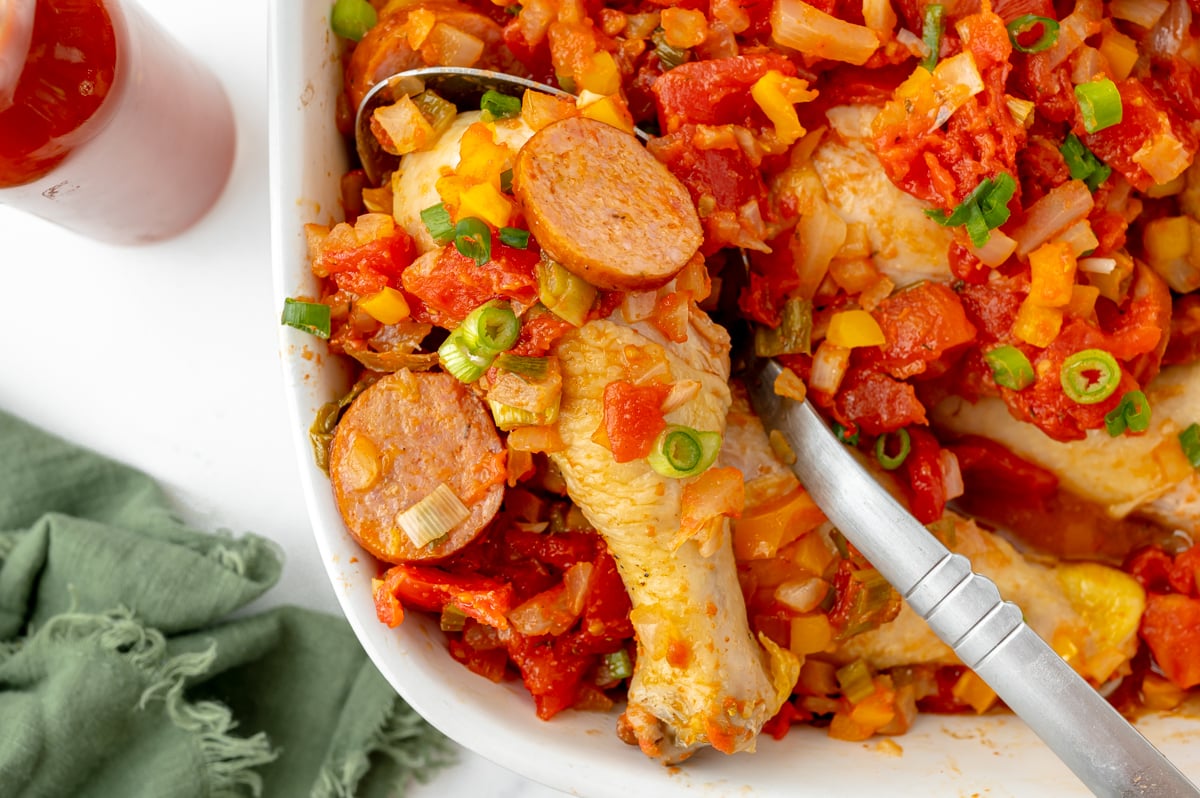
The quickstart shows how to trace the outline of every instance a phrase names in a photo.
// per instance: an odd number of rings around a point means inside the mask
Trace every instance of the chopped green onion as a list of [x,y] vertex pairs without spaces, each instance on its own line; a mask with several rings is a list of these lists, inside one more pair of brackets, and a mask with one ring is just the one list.
[[527,249],[529,244],[530,232],[519,228],[509,227],[502,227],[499,231],[499,238],[502,244],[517,249]]
[[539,412],[522,407],[518,407],[489,399],[488,404],[492,414],[494,422],[498,429],[506,431],[526,426],[542,426],[553,424],[557,419],[560,405],[556,403]]
[[871,671],[863,659],[858,659],[838,669],[835,674],[839,685],[845,698],[853,704],[856,704],[876,693]]
[[781,354],[811,354],[811,337],[813,322],[812,303],[810,299],[790,298],[785,302],[781,312],[781,321],[778,328],[756,327],[754,340],[755,352],[760,357],[774,357]]
[[497,354],[511,348],[518,340],[521,324],[515,312],[506,303],[490,302],[480,306],[471,312],[456,330],[472,352],[489,356],[494,359]]
[[536,268],[539,299],[544,306],[557,316],[577,327],[581,327],[585,322],[597,295],[597,289],[585,280],[566,269],[562,264],[546,256],[544,252]]
[[468,384],[473,383],[479,379],[491,365],[495,357],[495,353],[480,353],[471,348],[465,340],[461,330],[454,330],[437,350],[443,368],[461,382]]
[[886,470],[895,470],[902,466],[911,451],[911,438],[906,429],[900,428],[895,432],[900,448],[898,453],[894,456],[887,453],[887,446],[890,435],[886,433],[877,438],[875,444],[875,455],[880,465]]
[[[841,559],[848,559],[850,556],[849,542],[839,530],[833,529],[830,533],[830,540],[833,544]],[[836,591],[829,591],[833,593]]]
[[369,29],[377,23],[377,14],[373,6],[366,0],[336,0],[333,6],[330,18],[331,29],[339,36],[355,41],[360,41]]
[[619,649],[618,651],[605,655],[597,669],[595,683],[601,687],[611,687],[620,681],[631,677],[633,670],[632,661],[626,649]]
[[500,188],[503,193],[508,194],[512,193],[513,170],[511,168],[502,171],[500,175]]
[[660,62],[662,72],[668,71],[680,65],[688,60],[689,56],[688,50],[674,47],[667,42],[664,29],[659,27],[652,32],[651,38],[654,45],[654,52]]
[[1120,123],[1123,117],[1123,108],[1121,95],[1114,82],[1107,78],[1101,78],[1091,82],[1077,85],[1074,90],[1083,119],[1085,130],[1089,133],[1094,133]]
[[943,33],[944,6],[940,4],[931,4],[926,7],[923,22],[923,41],[929,51],[928,55],[921,61],[921,66],[930,71],[934,69],[939,59],[941,42]]
[[891,586],[878,570],[872,567],[866,567],[851,571],[849,584],[844,592],[839,594],[835,603],[834,614],[844,617],[838,637],[843,640],[878,627],[888,615],[893,603],[894,592]]
[[322,303],[315,303],[286,298],[281,317],[281,323],[325,339],[329,339],[331,332],[331,314],[330,307]]
[[1069,132],[1060,149],[1073,179],[1083,180],[1090,190],[1094,192],[1111,174],[1111,168],[1099,160],[1080,140],[1075,134]]
[[513,117],[520,113],[521,107],[521,99],[503,94],[490,89],[485,91],[481,99],[480,107],[482,111],[493,119],[501,119]]
[[1116,360],[1109,352],[1098,349],[1088,349],[1074,353],[1064,360],[1060,373],[1060,381],[1067,396],[1079,404],[1094,404],[1105,400],[1115,392],[1121,381],[1121,370]]
[[1009,173],[1001,172],[996,177],[983,179],[961,203],[948,215],[940,209],[925,210],[925,214],[942,226],[964,226],[974,246],[983,247],[987,242],[990,230],[998,227],[1008,221],[1010,214],[1008,206],[1016,190],[1016,182]]
[[837,422],[833,422],[832,428],[836,438],[842,443],[849,446],[857,446],[859,441],[860,433],[856,426],[851,427],[847,427]]
[[459,253],[474,260],[478,266],[483,266],[491,260],[491,229],[484,220],[474,217],[467,217],[459,221],[454,228],[454,244]]
[[471,511],[443,481],[432,492],[395,517],[395,522],[416,547],[422,547],[441,538],[469,517]]
[[1144,432],[1148,429],[1151,418],[1151,409],[1145,394],[1139,390],[1133,390],[1123,395],[1118,406],[1105,415],[1105,426],[1110,436],[1115,437],[1122,435],[1127,431],[1138,433]]
[[651,467],[660,475],[671,478],[686,478],[700,474],[714,462],[721,446],[722,440],[721,434],[716,432],[703,432],[677,425],[670,425],[657,438],[647,459]]
[[546,357],[526,356],[505,353],[500,355],[495,362],[500,369],[533,379],[537,379],[545,376],[549,369],[550,360]]
[[443,98],[432,90],[426,90],[410,98],[438,136],[442,133],[453,123],[457,116],[457,106],[452,102]]
[[442,202],[424,209],[420,213],[421,219],[433,239],[440,244],[448,243],[455,238],[455,227],[450,214]]
[[985,353],[984,358],[991,369],[994,380],[1000,386],[1018,391],[1023,390],[1035,381],[1035,375],[1034,370],[1027,356],[1017,347],[1010,345],[1001,345]]
[[[1025,14],[1011,21],[1006,26],[1014,49],[1024,53],[1036,53],[1049,49],[1057,42],[1059,33],[1059,25],[1057,21],[1047,17],[1030,14]],[[1019,37],[1023,34],[1032,31],[1039,23],[1042,27],[1042,34],[1033,44],[1026,46],[1022,44]]]
[[1194,468],[1200,467],[1200,424],[1192,423],[1179,434],[1178,438],[1185,455]]

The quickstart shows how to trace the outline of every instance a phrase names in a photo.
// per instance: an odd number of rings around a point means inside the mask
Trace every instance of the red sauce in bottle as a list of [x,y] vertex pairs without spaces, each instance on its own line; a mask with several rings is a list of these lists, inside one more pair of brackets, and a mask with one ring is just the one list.
[[40,178],[56,167],[75,146],[87,140],[94,119],[112,90],[117,59],[117,43],[113,23],[101,0],[37,0],[29,51],[15,91],[13,105],[0,113],[0,187],[19,186]]

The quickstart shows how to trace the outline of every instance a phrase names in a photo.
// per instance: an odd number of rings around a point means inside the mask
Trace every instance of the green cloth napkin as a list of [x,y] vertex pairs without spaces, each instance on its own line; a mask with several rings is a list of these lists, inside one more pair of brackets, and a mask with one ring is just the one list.
[[268,540],[252,535],[207,534],[189,528],[173,515],[161,491],[147,475],[66,443],[0,411],[0,795],[27,798],[209,798],[250,795],[287,798],[401,795],[413,779],[422,780],[452,758],[447,741],[400,699],[367,658],[344,620],[297,608],[281,608],[245,618],[228,616],[268,590],[281,574],[281,554]]

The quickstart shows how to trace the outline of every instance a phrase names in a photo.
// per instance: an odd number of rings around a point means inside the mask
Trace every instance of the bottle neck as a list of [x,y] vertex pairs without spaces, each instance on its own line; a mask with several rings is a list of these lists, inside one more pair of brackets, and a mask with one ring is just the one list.
[[12,105],[15,93],[26,59],[30,47],[36,4],[36,0],[1,0],[0,5],[0,113]]

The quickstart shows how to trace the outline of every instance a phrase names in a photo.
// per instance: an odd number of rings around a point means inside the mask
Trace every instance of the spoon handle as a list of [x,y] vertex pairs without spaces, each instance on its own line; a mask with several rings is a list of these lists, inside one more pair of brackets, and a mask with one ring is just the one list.
[[1002,599],[993,581],[973,572],[969,560],[946,549],[861,466],[831,432],[809,402],[798,402],[776,395],[773,383],[782,370],[774,361],[754,361],[745,374],[755,411],[766,426],[783,434],[797,456],[792,468],[817,504],[852,544],[879,570],[932,629],[998,695],[1097,796],[1200,797],[1200,791],[1057,654],[1024,621],[1019,607]]

